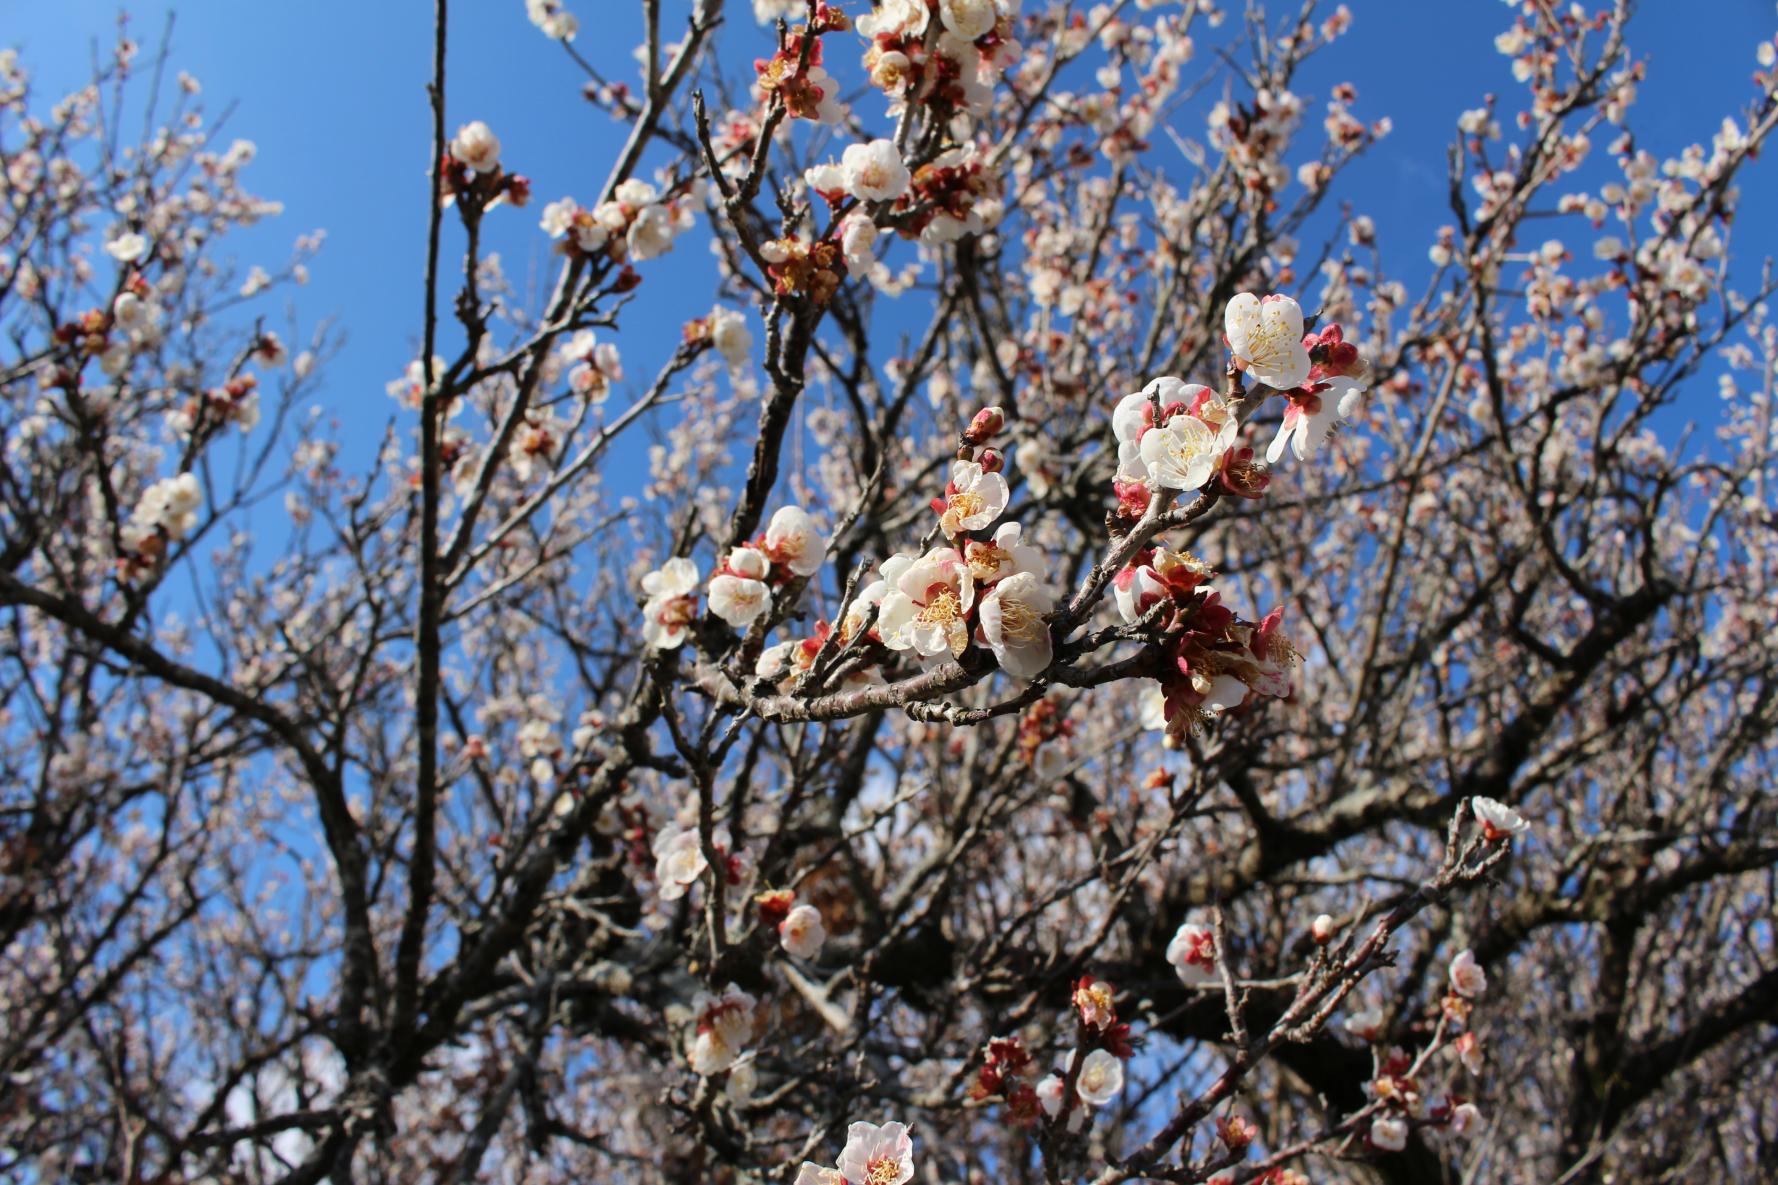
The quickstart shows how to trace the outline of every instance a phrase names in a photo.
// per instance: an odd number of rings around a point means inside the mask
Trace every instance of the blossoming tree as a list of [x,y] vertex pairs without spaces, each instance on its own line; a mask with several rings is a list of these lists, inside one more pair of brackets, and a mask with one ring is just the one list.
[[[1307,2],[1227,19],[1211,2],[645,0],[639,83],[622,85],[564,2],[527,0],[538,53],[570,53],[628,137],[597,191],[537,195],[490,125],[450,101],[447,4],[438,0],[419,359],[393,362],[396,423],[362,473],[303,402],[325,398],[326,331],[287,344],[258,309],[306,266],[231,276],[215,245],[275,208],[245,188],[252,146],[218,142],[195,80],[144,73],[127,38],[87,89],[45,105],[15,54],[0,55],[0,690],[0,993],[0,1175],[27,1181],[222,1182],[725,1180],[860,1185],[999,1179],[1113,1182],[1752,1180],[1775,1142],[1774,768],[1778,768],[1778,349],[1769,272],[1729,279],[1738,178],[1778,123],[1774,43],[1747,47],[1748,105],[1666,160],[1636,139],[1629,5],[1508,5],[1501,90],[1463,117],[1449,152],[1449,224],[1427,251],[1328,201],[1389,126],[1338,85],[1314,128],[1297,77],[1311,55],[1337,61],[1351,13]],[[664,254],[709,247],[721,283],[686,300],[670,335],[629,313]],[[527,306],[482,243],[494,222],[523,227],[556,269],[545,299]],[[1180,111],[1206,82],[1223,89],[1204,136]],[[140,144],[120,133],[127,95],[153,102]]]

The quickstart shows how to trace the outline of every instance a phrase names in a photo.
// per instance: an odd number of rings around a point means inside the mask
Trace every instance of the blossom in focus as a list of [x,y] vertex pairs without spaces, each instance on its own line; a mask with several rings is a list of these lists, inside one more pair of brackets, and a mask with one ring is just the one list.
[[838,1162],[839,1172],[850,1185],[904,1185],[913,1177],[912,1141],[905,1123],[893,1122],[877,1125],[856,1121],[849,1127],[847,1140]]
[[644,575],[642,589],[646,597],[643,628],[645,643],[655,649],[674,649],[682,643],[695,613],[694,593],[699,583],[699,573],[692,560],[682,557],[673,557],[660,569]]
[[949,547],[934,549],[916,561],[898,555],[882,565],[882,574],[889,587],[881,602],[877,625],[885,646],[897,650],[911,649],[923,657],[960,656],[970,643],[967,616],[974,603],[974,583],[960,553]]
[[1124,1071],[1122,1062],[1107,1049],[1095,1049],[1084,1058],[1076,1079],[1076,1091],[1085,1102],[1096,1107],[1110,1104],[1120,1094],[1124,1084]]
[[1216,432],[1191,413],[1179,413],[1171,416],[1163,426],[1150,430],[1143,435],[1139,447],[1139,453],[1152,485],[1179,490],[1197,490],[1206,484],[1217,471],[1223,456],[1234,442],[1237,426],[1232,417]]
[[826,558],[827,542],[811,516],[798,506],[785,506],[775,512],[767,527],[764,538],[765,553],[773,563],[780,564],[799,576],[807,577],[819,572]]
[[1492,798],[1477,795],[1472,801],[1472,807],[1486,839],[1495,842],[1529,831],[1529,824],[1517,811]]
[[819,910],[813,905],[805,903],[793,907],[778,926],[781,943],[785,951],[795,957],[803,959],[812,959],[818,955],[826,939],[826,932]]
[[1020,572],[1027,572],[1041,576],[1046,565],[1043,556],[1037,549],[1022,542],[1022,525],[1008,521],[997,528],[991,541],[971,540],[962,549],[971,575],[979,585],[989,585]]
[[711,612],[730,625],[739,628],[746,626],[763,614],[770,606],[770,590],[765,581],[770,569],[770,563],[765,553],[754,547],[742,546],[732,549],[724,563],[712,577],[707,591]]
[[894,201],[908,192],[911,176],[892,140],[878,139],[867,143],[849,145],[842,154],[840,173],[845,190],[861,201]]
[[996,582],[981,602],[979,613],[981,634],[1002,668],[1015,677],[1029,680],[1042,673],[1050,664],[1053,654],[1051,637],[1046,615],[1054,609],[1054,598],[1038,577],[1029,572],[1020,572]]
[[1182,982],[1189,987],[1199,986],[1217,978],[1214,932],[1208,927],[1187,922],[1181,925],[1167,948],[1166,958],[1175,968]]
[[1006,507],[1010,491],[1005,479],[999,472],[988,472],[975,461],[953,461],[950,480],[940,513],[940,522],[948,538],[954,538],[962,532],[984,529],[992,523]]
[[1239,365],[1255,378],[1279,390],[1288,390],[1298,387],[1308,378],[1311,364],[1308,350],[1303,343],[1303,315],[1300,305],[1291,297],[1273,294],[1262,299],[1250,293],[1240,293],[1231,299],[1225,311],[1225,334],[1230,349]]
[[478,174],[490,174],[498,168],[501,143],[485,122],[477,120],[461,126],[449,147],[451,156]]
[[1449,969],[1449,979],[1452,989],[1462,996],[1471,999],[1479,998],[1487,989],[1486,973],[1476,960],[1472,950],[1466,948],[1453,959]]

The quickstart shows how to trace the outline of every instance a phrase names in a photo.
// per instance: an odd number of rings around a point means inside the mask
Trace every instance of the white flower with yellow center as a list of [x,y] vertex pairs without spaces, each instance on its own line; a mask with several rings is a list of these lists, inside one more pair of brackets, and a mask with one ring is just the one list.
[[838,1171],[850,1185],[904,1185],[913,1177],[912,1142],[906,1125],[895,1121],[881,1125],[858,1122],[850,1125],[846,1144],[838,1161]]
[[1240,293],[1230,300],[1225,312],[1225,334],[1230,349],[1237,360],[1253,377],[1279,390],[1288,390],[1300,386],[1308,377],[1311,365],[1308,349],[1303,345],[1303,313],[1295,299],[1280,295],[1269,295],[1262,299],[1250,293]]
[[974,603],[974,583],[960,554],[953,548],[937,548],[915,562],[897,556],[883,564],[883,577],[892,587],[882,598],[877,627],[886,647],[897,650],[912,650],[923,657],[960,656],[969,644],[968,614]]
[[1042,673],[1050,665],[1053,655],[1050,631],[1046,616],[1054,607],[1054,598],[1036,576],[1028,572],[1019,572],[996,583],[982,602],[979,615],[982,635],[1003,669],[1015,677],[1028,680]]
[[1124,1084],[1124,1071],[1122,1062],[1108,1050],[1098,1049],[1088,1054],[1083,1061],[1076,1079],[1076,1090],[1082,1100],[1095,1107],[1102,1107],[1114,1101],[1121,1092]]
[[1197,490],[1210,480],[1237,435],[1238,425],[1230,416],[1217,431],[1195,416],[1177,412],[1162,426],[1146,432],[1141,438],[1139,453],[1151,485],[1178,490]]
[[953,538],[963,532],[983,529],[990,525],[1004,509],[1009,497],[1009,489],[1003,476],[997,472],[987,472],[980,464],[970,461],[954,461],[940,522],[947,536]]

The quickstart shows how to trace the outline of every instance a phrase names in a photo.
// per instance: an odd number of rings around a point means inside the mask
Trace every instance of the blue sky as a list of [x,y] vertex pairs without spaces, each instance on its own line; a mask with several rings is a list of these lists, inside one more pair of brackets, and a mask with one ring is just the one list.
[[[147,48],[158,43],[169,6],[177,9],[172,65],[198,76],[211,112],[235,101],[229,132],[255,140],[261,152],[246,174],[254,191],[285,202],[284,214],[234,240],[241,264],[279,265],[297,234],[325,227],[328,239],[296,304],[302,324],[336,317],[349,339],[328,371],[321,401],[364,446],[346,451],[363,457],[394,409],[382,387],[417,353],[429,123],[424,90],[430,67],[430,4],[421,0],[314,0],[299,4],[152,0],[132,7],[132,29]],[[1447,220],[1442,160],[1456,116],[1490,90],[1506,93],[1514,87],[1491,37],[1510,22],[1510,10],[1495,0],[1348,0],[1356,18],[1351,35],[1314,62],[1299,86],[1316,121],[1330,85],[1348,79],[1358,86],[1360,117],[1392,116],[1396,132],[1336,186],[1335,197],[1374,217],[1387,259],[1404,279],[1415,279],[1434,229]],[[448,125],[485,118],[504,141],[503,162],[534,180],[535,205],[498,212],[491,238],[515,284],[543,284],[550,261],[535,219],[542,202],[567,194],[588,198],[607,172],[623,130],[578,97],[584,74],[526,20],[523,0],[456,0],[451,33]],[[1633,115],[1645,145],[1662,156],[1710,135],[1721,118],[1752,98],[1753,45],[1775,25],[1771,0],[1708,0],[1709,34],[1698,35],[1699,3],[1645,0],[1633,26],[1632,44],[1649,63],[1650,76]],[[47,94],[58,94],[84,79],[93,44],[109,40],[119,9],[107,0],[0,0],[0,41],[18,47]],[[716,273],[698,238],[689,238],[667,259],[652,267],[619,339],[632,383],[653,372],[684,320],[707,311]],[[635,78],[628,53],[640,37],[640,5],[629,0],[570,0],[584,27],[576,46],[610,78]],[[1747,184],[1733,251],[1751,276],[1760,256],[1778,252],[1778,220],[1756,211],[1778,209],[1778,176],[1761,166]],[[724,60],[743,64],[770,36],[752,24],[749,0],[730,0]],[[1199,139],[1204,127],[1195,105],[1179,119],[1181,133]],[[664,0],[670,24],[683,20],[691,0]],[[1579,239],[1580,223],[1572,218],[1550,230]]]

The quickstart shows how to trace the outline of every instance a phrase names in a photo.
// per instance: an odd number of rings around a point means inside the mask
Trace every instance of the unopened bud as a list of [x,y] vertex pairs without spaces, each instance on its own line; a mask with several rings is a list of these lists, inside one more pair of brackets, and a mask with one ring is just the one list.
[[995,405],[980,410],[976,413],[964,435],[965,442],[972,445],[983,445],[1004,427],[1004,416],[1002,410]]
[[1310,928],[1311,937],[1316,944],[1325,946],[1335,935],[1337,928],[1335,921],[1330,915],[1324,913],[1317,916],[1313,921]]
[[985,472],[993,473],[1001,471],[1004,467],[1004,456],[999,450],[992,448],[984,448],[976,458],[977,462]]

